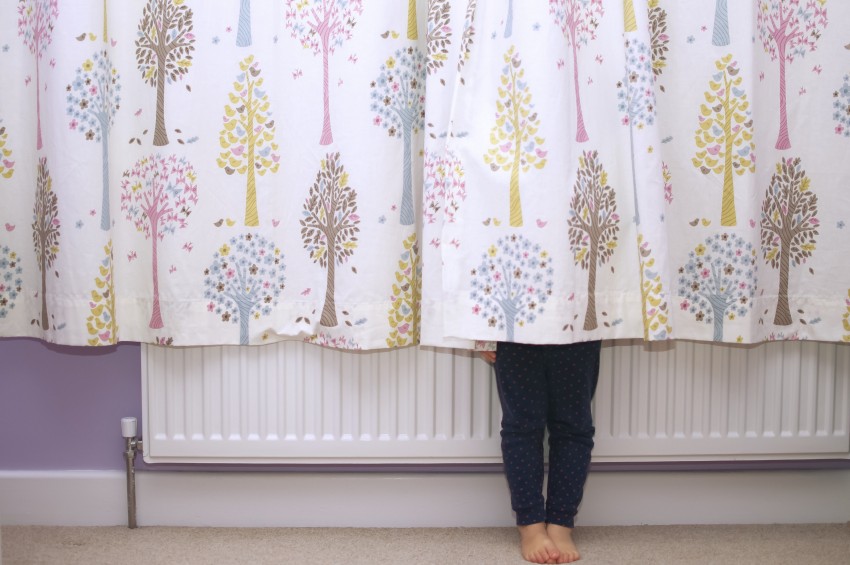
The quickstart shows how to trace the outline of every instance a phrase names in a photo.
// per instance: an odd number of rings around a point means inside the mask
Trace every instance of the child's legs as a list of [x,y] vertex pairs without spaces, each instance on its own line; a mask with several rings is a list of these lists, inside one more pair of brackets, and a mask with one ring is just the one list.
[[547,350],[548,378],[549,477],[546,510],[546,522],[572,528],[577,510],[582,498],[593,446],[594,429],[591,411],[591,401],[595,391],[599,372],[600,342],[596,341],[554,347]]
[[546,389],[546,371],[542,356],[536,346],[503,342],[499,342],[494,366],[503,416],[502,421],[501,442],[505,473],[511,495],[512,508],[516,514],[517,525],[527,525],[546,521],[543,495],[544,461],[543,440],[547,414]]

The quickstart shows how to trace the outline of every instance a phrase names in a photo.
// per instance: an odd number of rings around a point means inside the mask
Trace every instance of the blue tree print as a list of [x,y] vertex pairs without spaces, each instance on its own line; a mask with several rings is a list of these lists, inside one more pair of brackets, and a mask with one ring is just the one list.
[[635,161],[634,132],[635,127],[640,130],[655,123],[655,105],[654,80],[651,54],[648,46],[642,41],[631,39],[625,41],[626,51],[626,59],[625,76],[617,83],[618,93],[618,110],[625,114],[622,119],[622,124],[629,126],[635,212],[635,223],[640,225],[640,219],[637,192],[637,179],[634,165]]
[[251,0],[240,0],[240,8],[236,41],[236,45],[241,47],[250,46],[252,45],[251,25]]
[[86,140],[100,142],[102,149],[102,180],[101,229],[108,230],[111,225],[109,191],[109,134],[114,121],[114,117],[120,106],[120,76],[113,66],[106,50],[102,50],[95,53],[77,68],[75,78],[66,88],[67,113],[71,118],[69,127],[83,134]]
[[215,252],[211,266],[204,271],[204,297],[208,300],[207,311],[219,316],[224,323],[240,323],[240,345],[249,345],[249,320],[271,315],[273,307],[277,305],[285,285],[284,269],[284,256],[280,248],[263,236],[247,233],[232,238]]
[[833,92],[833,110],[833,118],[836,123],[835,133],[850,138],[850,73],[843,76],[843,84],[839,89]]
[[755,266],[757,249],[738,235],[727,233],[711,235],[688,254],[688,263],[678,269],[678,293],[681,298],[680,309],[694,315],[697,322],[711,324],[714,328],[713,339],[718,342],[723,341],[723,327],[725,319],[733,320],[737,317],[743,317],[751,310],[757,282],[757,275]]
[[7,246],[4,246],[0,248],[0,320],[4,319],[15,308],[15,302],[22,291],[23,282],[22,279],[22,268],[18,255]]
[[730,36],[728,22],[728,15],[727,0],[716,0],[716,6],[712,40],[712,44],[716,46],[728,46],[730,43]]
[[371,84],[371,110],[376,113],[373,121],[374,125],[383,127],[390,137],[402,137],[404,146],[403,167],[403,186],[400,213],[400,224],[405,225],[412,225],[414,221],[412,166],[413,135],[418,133],[424,126],[424,113],[426,58],[423,52],[413,46],[396,51],[381,67],[380,75]]
[[472,279],[470,297],[473,302],[473,314],[485,318],[489,326],[505,330],[507,341],[514,341],[515,324],[523,327],[536,321],[537,316],[544,313],[544,305],[553,294],[553,271],[551,258],[545,250],[522,235],[513,234],[499,239],[484,252],[480,264],[470,271]]

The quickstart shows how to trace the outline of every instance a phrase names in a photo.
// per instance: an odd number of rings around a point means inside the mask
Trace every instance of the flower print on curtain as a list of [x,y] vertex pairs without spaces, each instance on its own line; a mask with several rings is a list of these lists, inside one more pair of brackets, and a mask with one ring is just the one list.
[[59,15],[58,0],[18,0],[17,10],[18,18],[18,35],[23,38],[24,43],[30,52],[35,56],[36,78],[34,85],[37,104],[37,149],[41,150],[43,146],[41,111],[42,83],[41,78],[42,66],[40,62],[44,57],[48,47],[53,39],[55,23]]
[[165,156],[155,154],[137,161],[131,169],[125,172],[122,182],[121,209],[126,219],[134,224],[137,231],[142,232],[145,238],[151,240],[152,250],[152,273],[153,287],[152,308],[149,327],[153,329],[159,329],[164,327],[160,304],[159,270],[158,261],[159,257],[158,248],[159,242],[164,240],[166,235],[173,235],[177,229],[186,229],[193,208],[198,202],[198,189],[195,170],[186,160],[175,155]]
[[240,324],[239,345],[250,345],[249,327],[252,319],[259,320],[261,316],[269,316],[278,304],[285,286],[285,262],[282,250],[263,236],[253,233],[246,233],[235,236],[220,246],[214,255],[212,264],[204,270],[204,298],[208,299],[207,311],[215,314],[224,323]]
[[165,86],[183,78],[188,73],[192,63],[195,40],[193,29],[193,11],[186,3],[173,0],[148,0],[143,9],[135,43],[137,64],[145,82],[156,88],[156,100],[155,123],[153,145],[158,146],[168,145],[169,141],[165,124]]
[[0,320],[6,318],[14,309],[18,298],[23,289],[23,277],[22,279],[23,268],[18,254],[7,246],[0,246]]
[[535,322],[545,311],[545,305],[553,291],[553,270],[548,252],[522,235],[511,235],[499,239],[484,252],[480,263],[470,271],[471,289],[470,298],[473,302],[472,313],[485,319],[488,326],[505,332],[505,341],[514,342],[516,325],[522,328]]
[[724,340],[724,321],[744,317],[751,310],[757,285],[756,272],[756,249],[738,235],[725,233],[711,236],[689,253],[687,263],[679,269],[679,295],[684,298],[680,304],[681,311],[692,315],[698,323],[713,325],[713,340],[719,342]]
[[625,42],[626,54],[626,61],[625,76],[617,82],[618,110],[625,114],[621,122],[629,128],[630,149],[632,168],[632,182],[635,206],[635,223],[640,225],[640,210],[637,185],[638,181],[634,165],[638,158],[635,152],[635,128],[641,130],[654,124],[656,109],[655,94],[652,86],[654,79],[652,72],[651,59],[648,46],[638,39],[630,39]]
[[359,17],[363,12],[363,0],[286,0],[284,17],[286,28],[290,30],[292,38],[298,40],[304,48],[312,50],[314,55],[322,53],[323,85],[323,122],[320,145],[328,145],[333,142],[330,108],[330,56],[347,40],[351,39],[353,30]]
[[415,221],[415,206],[413,200],[413,145],[414,137],[424,126],[425,78],[426,71],[424,54],[417,47],[409,47],[397,51],[385,61],[376,80],[371,83],[372,92],[370,109],[376,114],[373,123],[384,128],[390,137],[402,138],[403,146],[403,172],[402,195],[400,210],[400,224],[405,225],[413,225]]
[[111,227],[109,188],[109,133],[114,123],[115,114],[120,108],[121,99],[120,94],[121,89],[120,76],[114,67],[106,50],[102,50],[95,53],[77,68],[74,80],[66,87],[68,108],[66,113],[71,117],[69,127],[83,134],[86,140],[100,143],[102,151],[102,172],[101,229],[107,230]]
[[[845,74],[843,78],[843,82],[840,88],[833,93],[833,107],[834,111],[833,115],[833,119],[836,123],[834,132],[845,137],[850,137],[850,74]],[[2,149],[2,140],[0,140],[0,149]],[[3,168],[0,168],[1,173]]]

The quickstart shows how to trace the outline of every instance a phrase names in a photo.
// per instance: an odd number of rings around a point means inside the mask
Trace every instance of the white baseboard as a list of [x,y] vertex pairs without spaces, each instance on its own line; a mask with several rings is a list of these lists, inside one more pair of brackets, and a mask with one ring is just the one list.
[[[352,474],[243,472],[239,473],[156,472],[137,472],[137,517],[139,526],[254,527],[488,527],[513,525],[506,484],[500,474]],[[578,523],[585,526],[618,525],[790,523],[841,523],[850,521],[850,470],[825,471],[710,472],[597,472],[590,475]],[[127,524],[126,488],[124,472],[5,472],[0,472],[0,525],[114,526]]]

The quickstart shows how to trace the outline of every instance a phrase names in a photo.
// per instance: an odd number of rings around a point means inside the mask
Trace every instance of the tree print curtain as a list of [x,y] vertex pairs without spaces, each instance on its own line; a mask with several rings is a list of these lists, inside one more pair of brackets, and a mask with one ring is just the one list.
[[850,340],[850,268],[843,259],[850,173],[850,37],[837,23],[850,19],[850,6],[836,0],[530,0],[273,0],[132,0],[9,0],[0,4],[0,196],[0,336],[30,336],[64,344],[99,346],[127,340],[169,345],[264,344],[290,338],[342,349],[392,348],[418,344],[469,348],[490,340],[560,343],[602,338],[685,339],[747,343],[778,339]]
[[449,26],[432,17],[441,38],[451,29],[451,46],[435,53],[458,64],[429,66],[428,121],[445,123],[448,131],[426,138],[423,227],[423,342],[437,344],[442,339],[560,343],[602,338],[682,339],[742,343],[787,339],[850,341],[850,272],[842,258],[850,199],[844,189],[850,179],[850,75],[850,37],[836,23],[850,21],[850,4],[827,0],[551,0],[523,3],[453,1]]

